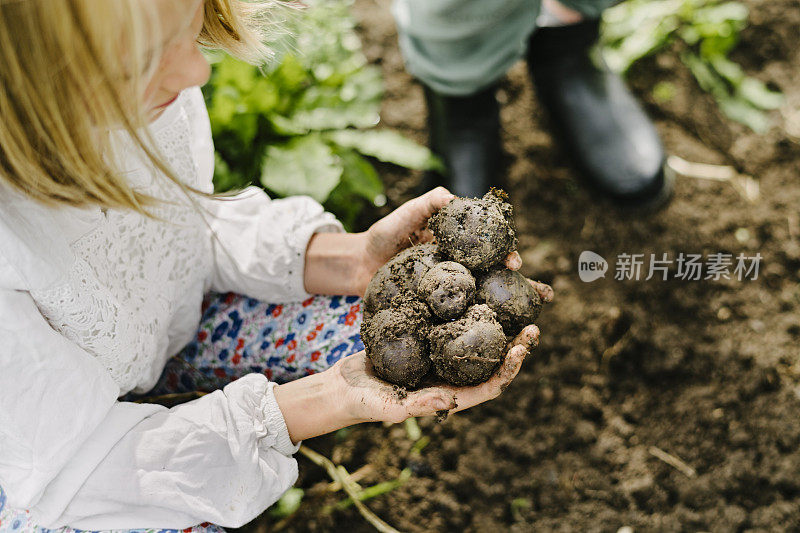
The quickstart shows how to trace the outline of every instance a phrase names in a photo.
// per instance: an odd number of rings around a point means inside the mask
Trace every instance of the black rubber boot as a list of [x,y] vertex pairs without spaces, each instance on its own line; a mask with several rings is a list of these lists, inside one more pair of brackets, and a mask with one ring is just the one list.
[[658,207],[669,198],[672,188],[672,174],[665,171],[665,152],[654,126],[619,75],[612,72],[600,59],[600,66],[590,58],[590,49],[598,39],[599,21],[593,20],[567,26],[539,28],[530,39],[527,60],[539,100],[550,117],[554,132],[567,155],[590,184],[621,205],[648,208]]
[[500,143],[499,106],[495,96],[496,88],[492,87],[466,97],[444,96],[425,86],[425,96],[428,112],[429,144],[432,151],[444,160],[446,173],[426,172],[420,188],[426,190],[442,184],[457,196],[480,197],[495,183],[500,169]]

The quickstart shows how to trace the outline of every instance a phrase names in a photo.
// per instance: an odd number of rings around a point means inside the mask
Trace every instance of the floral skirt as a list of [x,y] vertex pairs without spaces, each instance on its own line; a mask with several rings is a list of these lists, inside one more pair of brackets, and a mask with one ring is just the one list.
[[[204,300],[202,318],[195,338],[168,362],[156,386],[144,396],[150,397],[165,394],[198,391],[209,392],[223,387],[231,381],[253,372],[262,373],[270,380],[282,383],[324,370],[342,358],[364,349],[359,332],[362,314],[362,303],[358,297],[328,296],[313,296],[302,302],[277,305],[263,302],[232,293],[207,295]],[[0,533],[70,533],[81,531],[70,528],[46,529],[35,525],[27,511],[5,508],[6,496],[0,486]],[[186,533],[225,533],[218,525],[205,523],[182,530]],[[134,529],[125,532],[178,533],[175,529]],[[128,394],[122,401],[137,399],[136,395]]]

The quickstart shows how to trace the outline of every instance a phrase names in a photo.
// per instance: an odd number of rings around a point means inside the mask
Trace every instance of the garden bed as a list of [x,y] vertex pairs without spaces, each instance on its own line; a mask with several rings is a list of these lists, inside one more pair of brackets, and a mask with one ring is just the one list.
[[[672,204],[650,217],[618,211],[583,189],[552,141],[523,64],[514,67],[500,92],[508,170],[504,184],[515,206],[525,273],[554,285],[556,300],[539,319],[543,341],[510,388],[498,400],[438,423],[430,418],[418,422],[431,442],[416,455],[404,426],[365,425],[306,443],[354,471],[368,463],[373,467],[361,483],[369,484],[397,477],[408,466],[414,475],[400,487],[367,503],[374,512],[393,526],[405,531],[528,531],[532,530],[613,531],[624,525],[640,530],[800,530],[800,213],[800,138],[800,118],[785,111],[767,135],[758,135],[724,117],[711,97],[703,93],[676,55],[668,51],[634,65],[629,80],[655,120],[668,151],[686,160],[730,166],[757,179],[761,193],[754,201],[727,182],[678,177]],[[752,21],[733,57],[748,73],[783,91],[794,110],[800,109],[800,6],[796,0],[748,0]],[[384,124],[425,142],[422,90],[403,69],[387,0],[360,0],[355,6],[368,59],[382,67],[388,88],[382,115]],[[757,280],[614,280],[613,260],[621,253],[666,254],[673,259],[680,253],[762,255]],[[326,479],[323,470],[301,458],[299,486],[308,489],[306,501],[287,526],[290,531],[371,531],[354,508],[322,514],[321,508],[342,498],[341,493],[316,497],[313,487]],[[606,278],[584,284],[577,276],[577,259],[582,250],[593,250],[612,263]],[[382,167],[390,206],[409,198],[419,175]],[[670,101],[655,101],[651,89],[666,79],[677,89]]]

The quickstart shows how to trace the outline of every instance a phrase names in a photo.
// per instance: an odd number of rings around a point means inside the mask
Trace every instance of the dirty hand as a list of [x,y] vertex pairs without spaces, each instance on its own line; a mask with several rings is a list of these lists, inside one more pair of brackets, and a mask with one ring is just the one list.
[[509,344],[507,356],[501,366],[488,381],[474,386],[458,387],[447,385],[428,387],[406,393],[377,377],[370,362],[363,351],[340,360],[328,371],[334,374],[338,392],[336,400],[342,402],[354,422],[383,421],[398,423],[412,417],[435,415],[442,411],[457,412],[495,398],[505,390],[520,370],[523,361],[532,348],[539,344],[539,328],[530,324]]
[[[385,217],[373,224],[363,235],[361,266],[357,274],[360,290],[359,294],[363,295],[367,285],[377,270],[397,253],[411,245],[432,241],[433,236],[427,228],[428,219],[440,209],[452,200],[455,196],[443,187],[438,187],[425,194],[406,202]],[[518,270],[522,263],[518,253],[513,251],[508,257],[506,263],[511,270]]]

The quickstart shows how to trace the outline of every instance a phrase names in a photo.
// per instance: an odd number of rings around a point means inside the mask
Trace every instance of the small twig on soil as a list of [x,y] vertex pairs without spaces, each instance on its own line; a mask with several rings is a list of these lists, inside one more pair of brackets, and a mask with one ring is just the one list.
[[791,213],[787,215],[787,221],[790,239],[792,240],[796,240],[798,236],[798,227],[800,227],[800,221],[795,213]]
[[603,351],[601,358],[601,363],[604,368],[607,368],[611,360],[617,357],[622,350],[628,340],[632,335],[632,331],[629,327],[625,332],[614,344]]
[[[358,494],[358,501],[363,501],[385,494],[394,490],[403,485],[411,477],[412,473],[410,469],[406,468],[401,471],[400,475],[396,479],[379,483],[375,485],[365,488]],[[345,509],[354,504],[355,500],[351,497],[335,503],[334,507],[339,510]]]
[[[354,482],[357,482],[363,479],[374,471],[374,466],[370,464],[366,464],[351,474],[349,474],[350,480]],[[340,482],[334,481],[327,485],[326,489],[331,492],[336,492],[342,490],[342,486]]]
[[413,416],[405,421],[405,427],[408,438],[414,443],[422,437],[422,433],[417,421]]
[[649,451],[650,454],[676,469],[685,475],[690,478],[694,478],[697,474],[696,470],[679,458],[655,446],[650,446]]
[[686,177],[717,181],[729,182],[739,193],[742,197],[751,202],[756,201],[760,195],[760,190],[758,181],[748,175],[739,173],[734,167],[725,165],[718,165],[699,163],[687,161],[675,155],[672,155],[667,158],[667,166],[676,173]]
[[687,161],[675,155],[670,155],[667,160],[667,165],[677,173],[687,177],[719,181],[729,181],[735,178],[739,173],[731,166],[700,163]]
[[595,221],[594,217],[590,214],[585,217],[583,226],[580,233],[581,237],[585,239],[589,238],[593,234],[595,227]]
[[354,486],[355,484],[344,469],[344,473],[338,470],[336,465],[327,458],[305,446],[301,446],[299,452],[306,457],[319,466],[325,469],[330,477],[335,481],[339,482],[344,490],[349,495],[357,509],[366,520],[381,533],[398,533],[400,532],[382,520],[364,505],[359,499],[359,495]]
[[[271,526],[271,531],[275,532],[285,530],[291,522],[297,515],[297,511],[283,518]],[[255,533],[263,533],[259,530],[263,527],[260,522],[258,528]],[[266,525],[264,525],[264,533],[266,533]]]
[[426,435],[425,435],[415,442],[410,451],[411,456],[416,456],[420,455],[421,451],[430,443],[430,438]]

